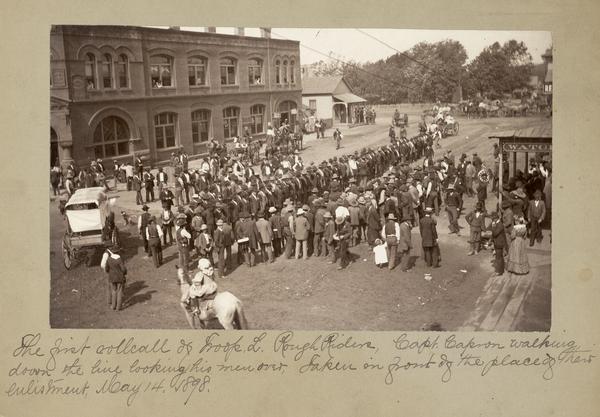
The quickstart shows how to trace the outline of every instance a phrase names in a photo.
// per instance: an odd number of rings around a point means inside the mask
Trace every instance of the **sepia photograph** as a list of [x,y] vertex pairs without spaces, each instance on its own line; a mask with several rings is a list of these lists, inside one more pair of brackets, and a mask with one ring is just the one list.
[[49,168],[50,267],[49,322],[53,329],[214,329],[291,330],[548,332],[551,328],[553,42],[549,31],[446,30],[359,28],[282,28],[53,25],[50,29],[50,153]]

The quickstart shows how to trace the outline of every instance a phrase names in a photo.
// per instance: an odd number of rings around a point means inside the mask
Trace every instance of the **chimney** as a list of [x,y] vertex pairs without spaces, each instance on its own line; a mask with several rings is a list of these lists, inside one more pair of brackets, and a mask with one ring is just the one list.
[[170,31],[171,30],[175,30],[179,31],[180,30],[180,26],[169,26]]
[[206,27],[205,30],[205,32],[212,33],[216,33],[216,27]]
[[235,30],[235,35],[240,36],[245,36],[245,28],[243,27],[236,27]]
[[271,38],[271,28],[260,28],[261,33],[261,37],[266,38]]

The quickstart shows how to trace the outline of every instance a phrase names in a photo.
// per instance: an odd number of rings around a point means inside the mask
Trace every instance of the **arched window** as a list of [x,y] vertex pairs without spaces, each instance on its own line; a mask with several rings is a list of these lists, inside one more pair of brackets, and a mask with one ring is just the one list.
[[259,85],[263,84],[262,79],[262,60],[258,59],[250,59],[248,65],[249,85]]
[[276,84],[281,84],[281,62],[280,60],[276,60],[275,65],[275,70]]
[[103,119],[96,127],[93,136],[95,158],[107,158],[122,155],[127,155],[129,151],[130,132],[127,123],[122,119],[115,116],[110,116]]
[[210,110],[203,109],[192,112],[191,116],[192,120],[192,135],[193,143],[198,143],[207,142],[209,137],[210,125],[211,118],[210,117],[211,113]]
[[101,65],[102,71],[102,83],[104,89],[112,89],[113,87],[112,58],[110,54],[105,54]]
[[239,117],[240,109],[237,107],[228,107],[223,110],[224,137],[225,138],[231,138],[238,135]]
[[264,133],[264,121],[265,105],[258,104],[251,106],[250,110],[251,118],[251,124],[250,129],[252,134]]
[[119,86],[119,88],[129,88],[129,74],[128,57],[122,53],[118,58],[116,69]]
[[236,60],[232,58],[225,58],[220,61],[220,65],[221,85],[236,85]]
[[163,55],[158,55],[150,57],[150,68],[152,83],[152,88],[173,87],[172,74],[173,61],[171,57]]
[[96,59],[94,54],[88,53],[86,56],[85,68],[85,72],[86,84],[88,90],[92,90],[97,88],[96,75]]
[[295,62],[296,61],[292,60],[290,62],[290,82],[291,84],[295,84]]
[[188,60],[188,77],[190,86],[201,86],[207,84],[207,59],[202,57],[189,57]]
[[284,59],[283,64],[282,70],[283,76],[283,84],[287,84],[288,82],[288,61]]
[[154,122],[156,146],[157,149],[171,148],[176,146],[176,129],[177,115],[174,113],[165,112],[156,115],[154,118]]

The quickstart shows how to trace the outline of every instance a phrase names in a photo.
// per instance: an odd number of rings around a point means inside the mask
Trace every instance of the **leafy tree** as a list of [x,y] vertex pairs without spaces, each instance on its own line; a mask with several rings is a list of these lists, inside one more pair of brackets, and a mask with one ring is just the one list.
[[497,97],[504,93],[511,93],[515,90],[527,86],[531,72],[533,66],[531,56],[528,52],[525,43],[511,40],[502,45],[497,42],[485,48],[471,63],[468,68],[470,84],[474,90],[484,96]]

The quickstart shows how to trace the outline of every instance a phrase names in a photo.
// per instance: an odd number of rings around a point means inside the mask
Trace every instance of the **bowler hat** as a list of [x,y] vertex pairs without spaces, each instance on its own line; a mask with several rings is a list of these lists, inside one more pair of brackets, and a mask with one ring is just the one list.
[[219,226],[223,225],[224,223],[225,222],[221,219],[219,219],[216,221],[216,225]]
[[269,213],[274,213],[278,210],[274,207],[271,207],[268,209]]
[[145,203],[142,207],[143,212],[144,211],[148,211],[149,209],[149,208]]

